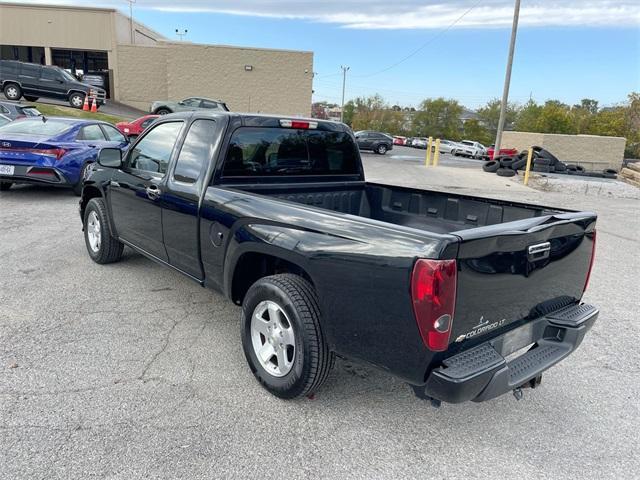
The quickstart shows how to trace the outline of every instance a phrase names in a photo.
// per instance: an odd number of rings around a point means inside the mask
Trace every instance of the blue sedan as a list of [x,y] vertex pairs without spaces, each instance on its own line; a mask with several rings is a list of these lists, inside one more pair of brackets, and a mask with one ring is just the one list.
[[6,191],[15,183],[24,183],[54,185],[71,187],[78,196],[81,192],[84,175],[89,164],[95,162],[100,149],[105,147],[118,148],[124,151],[129,147],[128,139],[109,123],[92,120],[38,117],[18,120],[0,127],[0,190]]

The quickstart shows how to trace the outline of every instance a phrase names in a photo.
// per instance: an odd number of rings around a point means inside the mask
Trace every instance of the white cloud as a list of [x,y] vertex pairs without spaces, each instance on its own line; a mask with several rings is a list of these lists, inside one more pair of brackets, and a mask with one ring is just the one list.
[[[209,12],[277,18],[295,18],[318,22],[329,23],[352,29],[429,29],[446,27],[458,19],[457,27],[488,28],[505,27],[511,24],[513,12],[513,0],[327,0],[182,0],[178,3],[174,0],[136,0],[135,9],[141,8],[180,12]],[[640,26],[640,0],[563,0],[527,0],[522,3],[519,25],[532,27],[553,26]],[[123,9],[126,5],[124,0],[81,1],[60,0],[60,3],[95,5],[99,4]],[[29,0],[35,3],[50,3],[42,0]],[[470,7],[475,7],[461,19],[459,19]]]

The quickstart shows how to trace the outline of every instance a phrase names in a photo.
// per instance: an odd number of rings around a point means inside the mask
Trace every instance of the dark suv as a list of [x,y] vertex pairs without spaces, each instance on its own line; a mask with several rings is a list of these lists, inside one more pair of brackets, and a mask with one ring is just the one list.
[[86,95],[92,100],[95,96],[98,106],[105,103],[106,93],[104,89],[81,82],[65,70],[55,66],[48,66],[11,60],[0,60],[0,88],[7,99],[16,101],[23,97],[29,101],[35,101],[41,97],[63,100],[68,101],[71,106],[77,108],[82,108]]
[[393,138],[383,133],[372,131],[357,131],[355,135],[358,147],[362,150],[370,150],[378,154],[384,155],[388,151],[393,149]]

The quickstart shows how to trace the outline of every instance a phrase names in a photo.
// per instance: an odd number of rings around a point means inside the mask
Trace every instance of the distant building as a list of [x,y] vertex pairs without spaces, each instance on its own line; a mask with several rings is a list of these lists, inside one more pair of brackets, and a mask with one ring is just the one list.
[[191,96],[219,98],[225,101],[232,110],[309,116],[311,109],[313,52],[196,44],[168,40],[150,28],[136,22],[114,9],[87,7],[0,3],[0,58],[60,66],[80,76],[91,75],[92,82],[101,81],[110,98],[146,111],[153,100],[178,100]]

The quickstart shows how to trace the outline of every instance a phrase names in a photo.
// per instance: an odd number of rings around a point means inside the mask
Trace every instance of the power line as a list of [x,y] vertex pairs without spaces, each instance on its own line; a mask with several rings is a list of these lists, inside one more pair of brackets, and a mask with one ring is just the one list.
[[369,74],[361,75],[352,75],[355,77],[359,77],[361,78],[374,76],[394,68],[414,56],[436,40],[437,39],[452,28],[469,13],[479,5],[484,0],[479,0],[445,28],[440,31],[411,53],[400,60],[381,70]]

